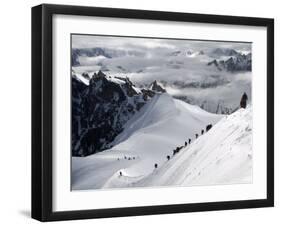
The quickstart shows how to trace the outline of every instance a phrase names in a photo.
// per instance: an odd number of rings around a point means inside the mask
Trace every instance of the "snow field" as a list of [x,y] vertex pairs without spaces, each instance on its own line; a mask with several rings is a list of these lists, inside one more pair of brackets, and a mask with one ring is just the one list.
[[[252,163],[251,159],[252,153],[251,132],[252,128],[251,121],[251,108],[242,109],[228,116],[217,115],[209,113],[196,106],[188,104],[182,101],[173,99],[168,93],[155,95],[146,105],[127,122],[123,132],[117,136],[112,144],[113,148],[103,152],[82,158],[72,157],[72,190],[107,188],[118,188],[152,186],[184,185],[182,186],[239,183],[250,183],[252,178]],[[184,141],[188,142],[188,138],[192,138],[192,143],[182,148],[179,153],[173,156],[173,150],[177,147],[184,146]],[[205,129],[207,124],[213,124],[213,129],[201,136],[201,130]],[[195,139],[195,133],[199,134],[199,138]],[[158,165],[157,169],[154,168],[154,163]],[[167,160],[168,154],[171,159]]]

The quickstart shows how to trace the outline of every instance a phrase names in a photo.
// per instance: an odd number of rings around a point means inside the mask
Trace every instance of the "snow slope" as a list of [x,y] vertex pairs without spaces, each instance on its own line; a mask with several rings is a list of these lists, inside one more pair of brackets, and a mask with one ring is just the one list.
[[[124,131],[116,138],[113,144],[113,148],[103,152],[82,158],[72,157],[72,190],[85,189],[123,187],[134,186],[136,182],[143,180],[153,172],[155,162],[160,167],[165,164],[167,155],[172,156],[173,150],[178,146],[182,146],[188,138],[195,139],[195,133],[200,133],[201,129],[205,129],[206,125],[210,123],[214,124],[221,119],[222,115],[217,115],[206,112],[197,106],[190,105],[182,101],[173,99],[168,93],[157,94],[137,113],[126,123]],[[123,176],[118,176],[121,170]]]
[[198,185],[231,184],[236,183],[252,183],[252,108],[248,107],[247,109],[241,109],[231,115],[225,117],[219,122],[207,133],[200,137],[188,147],[182,149],[180,153],[150,175],[134,184],[134,186],[151,186],[156,185],[160,186],[175,185],[185,185],[183,186]]

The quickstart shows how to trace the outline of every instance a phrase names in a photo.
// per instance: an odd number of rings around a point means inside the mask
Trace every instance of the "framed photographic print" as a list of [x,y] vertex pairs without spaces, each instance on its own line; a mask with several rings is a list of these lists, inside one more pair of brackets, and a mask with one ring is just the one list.
[[41,221],[47,221],[127,216],[262,207],[274,206],[274,19],[194,14],[183,13],[43,4],[32,8],[32,217]]

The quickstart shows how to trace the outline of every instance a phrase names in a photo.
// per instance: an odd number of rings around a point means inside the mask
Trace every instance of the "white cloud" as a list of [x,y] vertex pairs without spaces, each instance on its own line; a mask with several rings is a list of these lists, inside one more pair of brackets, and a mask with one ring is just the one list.
[[[93,48],[97,47],[114,50],[130,51],[141,52],[141,55],[122,55],[119,57],[110,58],[98,57],[80,57],[80,63],[86,67],[88,73],[90,65],[96,70],[99,68],[106,68],[111,75],[128,76],[135,83],[139,85],[148,84],[155,80],[166,82],[167,91],[174,95],[184,95],[201,103],[205,100],[212,102],[223,101],[232,105],[236,105],[243,92],[247,92],[251,98],[251,82],[252,78],[251,73],[231,73],[224,71],[219,71],[213,66],[207,66],[207,63],[214,59],[206,54],[202,55],[196,55],[196,57],[189,57],[184,54],[173,56],[172,53],[176,51],[186,52],[190,50],[194,52],[203,50],[206,53],[216,48],[231,48],[244,53],[251,52],[251,43],[224,42],[183,40],[152,39],[142,38],[120,37],[100,36],[73,35],[72,39],[73,48]],[[81,73],[84,67],[78,67]],[[176,83],[181,85],[173,85]]]

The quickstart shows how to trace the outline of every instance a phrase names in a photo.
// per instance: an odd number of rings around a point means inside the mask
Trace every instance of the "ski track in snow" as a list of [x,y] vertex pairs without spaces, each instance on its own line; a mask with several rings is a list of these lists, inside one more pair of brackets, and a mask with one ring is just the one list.
[[[238,183],[250,183],[252,179],[252,138],[251,134],[252,126],[252,113],[251,108],[241,109],[229,116],[216,115],[207,112],[196,106],[174,99],[168,94],[160,94],[155,96],[137,113],[128,121],[122,133],[117,136],[112,149],[86,157],[72,157],[72,190],[107,188],[116,188],[179,185],[187,186],[194,185],[204,185]],[[182,146],[188,138],[192,138],[192,143],[183,148],[179,153],[173,156],[173,150],[178,146]],[[205,129],[206,125],[212,123],[214,126],[210,131],[201,135],[201,129]],[[199,133],[199,138],[195,139],[195,133]],[[158,163],[158,168],[154,169],[154,163]],[[167,160],[167,155],[171,156],[171,160]],[[129,157],[135,159],[128,160]]]

